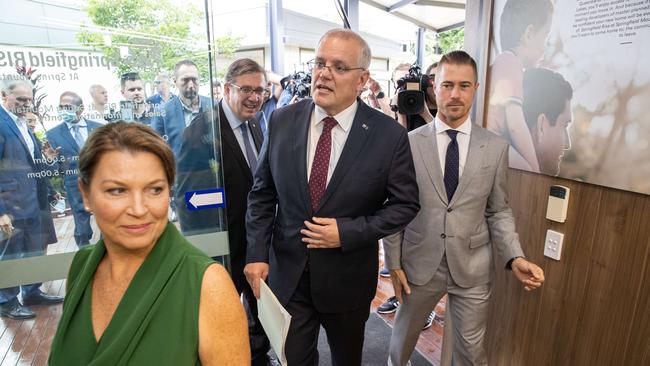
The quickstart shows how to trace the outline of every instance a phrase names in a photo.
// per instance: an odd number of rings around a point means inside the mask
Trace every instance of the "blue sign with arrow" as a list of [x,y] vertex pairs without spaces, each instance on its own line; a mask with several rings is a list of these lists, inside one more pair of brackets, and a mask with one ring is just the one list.
[[223,188],[215,188],[211,189],[191,191],[185,192],[185,201],[188,210],[193,211],[214,208],[225,207],[224,192]]

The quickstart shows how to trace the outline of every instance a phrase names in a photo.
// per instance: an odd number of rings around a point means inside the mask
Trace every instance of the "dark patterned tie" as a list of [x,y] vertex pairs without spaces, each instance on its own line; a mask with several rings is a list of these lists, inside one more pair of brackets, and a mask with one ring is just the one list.
[[447,148],[445,163],[444,182],[447,194],[448,202],[450,202],[456,190],[459,180],[459,147],[456,138],[459,131],[450,129],[446,131],[451,140]]
[[243,137],[245,148],[246,157],[250,168],[254,176],[257,166],[257,159],[249,136],[248,129],[249,122],[247,121],[240,125]]
[[326,187],[331,151],[331,130],[338,123],[333,117],[327,117],[323,119],[324,124],[323,129],[318,141],[311,169],[311,172],[309,180],[309,186],[312,208],[315,212],[325,191]]

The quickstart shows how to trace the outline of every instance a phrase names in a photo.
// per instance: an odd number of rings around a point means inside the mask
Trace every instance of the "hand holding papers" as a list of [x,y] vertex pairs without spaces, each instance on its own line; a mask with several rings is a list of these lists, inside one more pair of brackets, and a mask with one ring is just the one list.
[[271,345],[279,360],[282,365],[287,365],[285,354],[285,344],[291,319],[291,316],[281,304],[268,286],[264,281],[259,281],[260,285],[260,296],[257,301],[258,305],[258,317],[269,339]]

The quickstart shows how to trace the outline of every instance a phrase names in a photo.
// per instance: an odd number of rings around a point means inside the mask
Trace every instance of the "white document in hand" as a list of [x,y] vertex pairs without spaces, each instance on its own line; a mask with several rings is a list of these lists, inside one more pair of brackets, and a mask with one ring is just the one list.
[[291,316],[281,304],[265,282],[260,281],[260,299],[257,300],[258,308],[258,317],[264,329],[274,351],[282,365],[287,366],[285,351],[285,344],[291,320]]

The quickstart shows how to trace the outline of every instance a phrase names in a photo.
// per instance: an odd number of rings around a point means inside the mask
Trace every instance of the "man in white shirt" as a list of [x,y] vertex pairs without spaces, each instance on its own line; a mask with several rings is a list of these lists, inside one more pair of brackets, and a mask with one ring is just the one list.
[[[487,365],[484,341],[488,304],[490,296],[490,269],[497,261],[497,267],[511,269],[527,291],[540,287],[544,280],[543,271],[536,265],[524,259],[507,198],[508,143],[472,122],[469,116],[475,92],[478,87],[475,61],[464,51],[453,51],[441,57],[435,79],[435,93],[438,110],[435,120],[411,132],[409,138],[414,158],[421,208],[417,216],[400,234],[384,239],[386,266],[390,271],[395,293],[401,304],[397,312],[390,345],[389,363],[396,366],[406,365],[415,346],[423,323],[441,297],[448,293],[446,317],[453,323],[453,342],[452,363],[460,365]],[[492,258],[493,246],[496,256]]]
[[[0,260],[14,259],[43,254],[49,238],[55,237],[47,199],[48,191],[46,174],[50,169],[42,154],[40,144],[29,128],[25,119],[25,114],[31,111],[33,99],[33,85],[26,78],[6,78],[1,84],[2,104],[0,111]],[[44,304],[55,304],[63,301],[63,297],[47,295],[40,290],[40,283],[0,289],[0,316],[16,319],[34,318],[36,314],[26,306]],[[48,151],[48,158],[54,158],[56,153]],[[22,293],[22,304],[18,299],[18,292]]]

